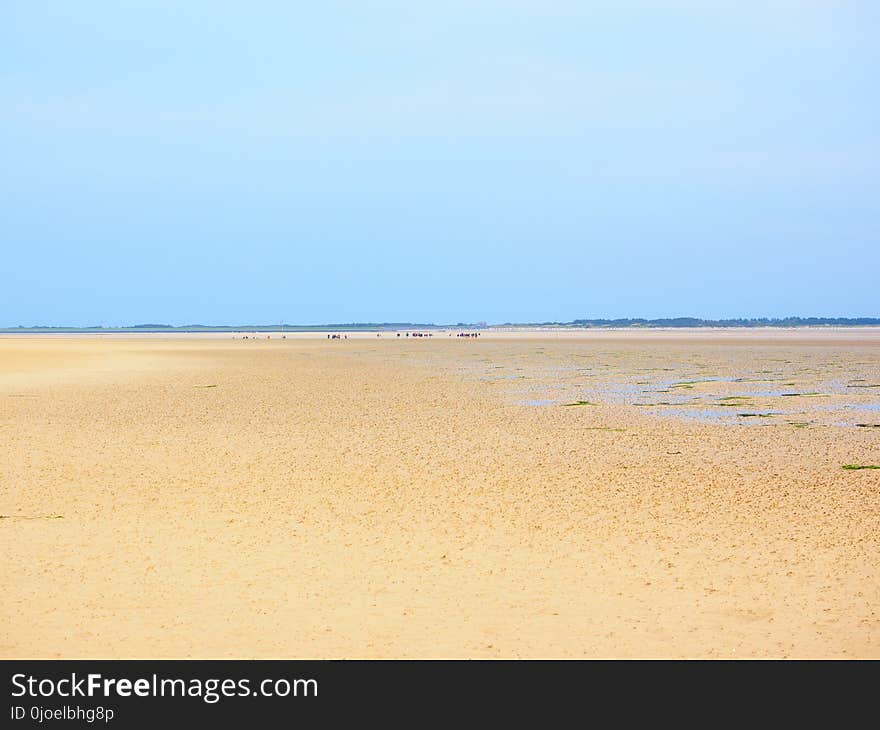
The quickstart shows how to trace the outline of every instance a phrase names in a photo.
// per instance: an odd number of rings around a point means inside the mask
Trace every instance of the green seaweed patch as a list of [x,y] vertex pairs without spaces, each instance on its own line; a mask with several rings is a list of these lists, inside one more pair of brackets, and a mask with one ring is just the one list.
[[847,464],[842,467],[845,470],[880,470],[880,465],[872,465]]
[[580,400],[570,403],[562,404],[566,407],[579,406],[593,406],[597,405],[596,403],[582,400]]
[[205,385],[197,385],[193,387],[200,388],[212,388],[219,387],[215,384],[209,384]]
[[768,413],[739,413],[737,417],[746,418],[767,418],[771,417],[776,414]]
[[814,422],[808,421],[788,421],[788,424],[796,428],[808,428]]

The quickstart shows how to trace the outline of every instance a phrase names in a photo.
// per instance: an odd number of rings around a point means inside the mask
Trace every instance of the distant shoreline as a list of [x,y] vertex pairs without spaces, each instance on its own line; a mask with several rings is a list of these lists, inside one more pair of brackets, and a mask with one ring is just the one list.
[[482,323],[433,324],[419,323],[359,323],[304,325],[279,324],[271,325],[195,325],[177,326],[152,324],[117,327],[20,326],[0,328],[0,334],[96,334],[119,333],[133,334],[192,333],[245,333],[252,332],[275,333],[366,332],[390,332],[420,330],[433,331],[466,330],[505,331],[589,331],[598,330],[613,331],[721,329],[780,329],[880,327],[880,317],[838,318],[792,317],[780,319],[746,319],[706,320],[694,318],[653,319],[577,320],[566,322],[488,324]]

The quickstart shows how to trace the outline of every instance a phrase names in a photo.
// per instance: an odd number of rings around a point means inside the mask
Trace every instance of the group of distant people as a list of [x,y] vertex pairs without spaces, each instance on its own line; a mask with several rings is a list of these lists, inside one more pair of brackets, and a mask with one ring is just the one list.
[[[415,332],[396,333],[396,337],[399,338],[402,336],[409,338],[409,337],[418,338],[430,338],[434,336],[434,333],[428,332],[415,331]],[[476,338],[482,335],[478,332],[459,332],[454,336],[465,338]],[[348,339],[348,335],[332,334],[328,334],[327,339]],[[375,337],[379,338],[383,335],[377,332]],[[453,334],[449,333],[450,338]]]
[[[428,337],[432,337],[435,335],[430,332],[408,332],[404,333],[405,337],[423,338]],[[477,332],[460,332],[455,335],[456,337],[473,338],[479,337],[481,333]],[[349,339],[347,334],[332,333],[327,335],[327,339],[336,340]],[[242,335],[240,339],[262,339],[255,333],[251,335]],[[264,339],[271,339],[271,335],[266,335]],[[397,332],[396,337],[401,338],[401,333]],[[377,338],[381,337],[381,333],[376,333]],[[281,339],[286,339],[286,335],[281,335]],[[450,332],[449,337],[454,336]],[[236,339],[235,334],[232,339]]]

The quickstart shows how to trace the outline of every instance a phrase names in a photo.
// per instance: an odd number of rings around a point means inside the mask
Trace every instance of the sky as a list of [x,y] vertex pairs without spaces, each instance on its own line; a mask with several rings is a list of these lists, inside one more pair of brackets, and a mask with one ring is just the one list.
[[880,316],[880,3],[842,0],[787,2],[492,0],[300,2],[170,0],[3,0],[0,11],[0,326],[382,322],[534,322],[606,317]]

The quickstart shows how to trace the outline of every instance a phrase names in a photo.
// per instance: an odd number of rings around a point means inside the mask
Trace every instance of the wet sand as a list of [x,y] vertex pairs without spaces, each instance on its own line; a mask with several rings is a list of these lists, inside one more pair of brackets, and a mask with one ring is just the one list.
[[490,333],[474,341],[440,336],[416,340],[362,333],[340,342],[320,336],[243,340],[224,336],[1,337],[0,343],[0,544],[3,550],[5,595],[0,607],[0,657],[880,657],[880,470],[845,470],[842,465],[880,463],[880,332],[829,329],[776,332]]

